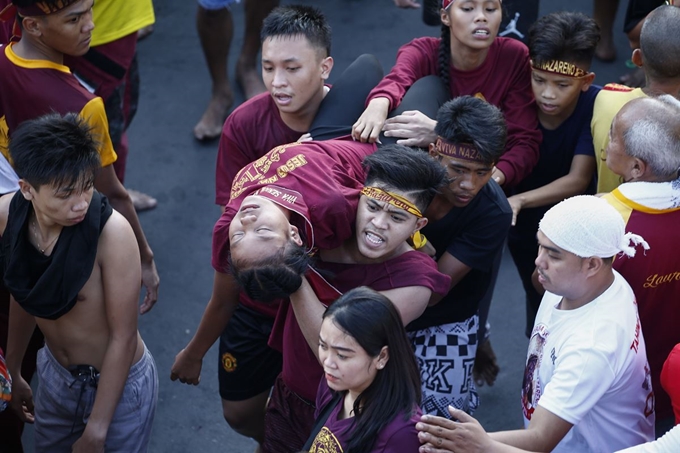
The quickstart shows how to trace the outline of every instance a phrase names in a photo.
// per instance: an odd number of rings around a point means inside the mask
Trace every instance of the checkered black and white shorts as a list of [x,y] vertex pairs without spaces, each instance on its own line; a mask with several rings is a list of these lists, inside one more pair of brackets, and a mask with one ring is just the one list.
[[423,399],[421,405],[423,413],[451,418],[447,409],[449,405],[462,410],[472,415],[479,405],[479,397],[474,384],[472,373],[478,342],[477,335],[479,327],[479,319],[477,314],[464,321],[436,326],[408,333],[420,368],[421,375]]

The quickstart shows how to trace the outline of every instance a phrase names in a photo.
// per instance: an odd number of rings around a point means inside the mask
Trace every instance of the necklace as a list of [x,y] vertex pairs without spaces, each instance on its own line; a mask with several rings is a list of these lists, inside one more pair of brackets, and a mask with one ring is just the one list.
[[40,237],[38,233],[38,228],[37,223],[35,219],[30,219],[32,220],[31,224],[33,228],[33,234],[35,238],[37,250],[42,254],[45,255],[47,250],[55,243],[59,236],[59,234],[56,235],[44,248],[40,246]]

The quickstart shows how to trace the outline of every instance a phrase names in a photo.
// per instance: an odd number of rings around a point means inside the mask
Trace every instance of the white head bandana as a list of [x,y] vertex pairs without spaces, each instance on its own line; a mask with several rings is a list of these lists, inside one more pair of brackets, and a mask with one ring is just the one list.
[[621,252],[632,258],[636,251],[635,246],[641,245],[645,250],[649,250],[649,245],[641,236],[631,233],[626,233],[623,218],[611,205],[604,200],[594,196],[582,195],[564,200],[546,212],[539,224],[539,230],[557,246],[582,258],[586,258],[595,256],[603,258],[613,257]]

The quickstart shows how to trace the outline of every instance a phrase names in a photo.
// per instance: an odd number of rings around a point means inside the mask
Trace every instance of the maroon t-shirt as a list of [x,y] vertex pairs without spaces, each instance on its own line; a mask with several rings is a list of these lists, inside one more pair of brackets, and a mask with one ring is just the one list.
[[[255,194],[266,197],[293,212],[292,222],[297,223],[309,249],[316,247],[326,249],[338,247],[345,240],[352,236],[358,202],[365,178],[365,173],[362,164],[364,157],[375,152],[375,145],[358,143],[351,140],[293,143],[276,147],[259,159],[242,168],[237,174],[232,187],[230,200],[226,205],[224,214],[218,220],[213,230],[212,265],[219,272],[228,273],[227,257],[229,252],[229,226],[231,221],[245,197]],[[269,306],[251,301],[242,296],[240,301],[251,308],[273,317],[276,313],[276,305]]]
[[631,209],[626,224],[626,231],[641,235],[648,243],[651,249],[639,252],[632,258],[625,256],[617,256],[612,265],[629,283],[635,294],[641,323],[645,340],[647,356],[651,371],[652,383],[655,396],[655,410],[658,419],[671,417],[673,413],[670,398],[661,385],[661,373],[664,362],[675,345],[680,341],[680,258],[674,245],[677,244],[677,230],[680,223],[680,210],[675,209],[661,210],[646,209],[639,205],[635,206],[633,201],[624,198],[626,205]]
[[[450,277],[438,271],[436,262],[422,252],[409,251],[382,263],[366,264],[351,264],[329,263],[318,260],[315,267],[322,272],[332,276],[330,282],[324,282],[320,276],[308,273],[307,277],[322,303],[329,305],[341,294],[359,286],[367,286],[377,291],[384,291],[392,289],[413,286],[425,287],[438,294],[446,294],[450,286]],[[282,378],[287,387],[295,393],[311,402],[315,400],[317,387],[323,371],[314,353],[310,348],[299,326],[290,302],[287,301],[280,306],[269,343],[271,347],[283,352]]]
[[239,170],[265,154],[273,148],[280,145],[297,141],[304,132],[295,131],[287,126],[281,118],[277,106],[268,92],[256,96],[242,104],[230,114],[224,124],[218,149],[216,169],[216,203],[222,207],[229,202],[232,182]]
[[[508,135],[505,154],[500,158],[497,166],[506,176],[505,186],[512,187],[528,176],[538,162],[541,133],[538,128],[537,112],[531,85],[531,70],[528,51],[525,45],[514,39],[498,37],[494,41],[484,62],[476,69],[469,71],[461,71],[450,66],[450,91],[452,98],[464,95],[477,95],[501,109],[504,114],[508,128]],[[439,74],[439,38],[425,37],[413,40],[399,49],[396,63],[392,70],[369,94],[367,102],[378,97],[384,97],[390,99],[390,111],[398,106],[401,102],[407,90],[418,80],[426,76]]]
[[[396,414],[395,418],[379,432],[370,453],[416,453],[420,445],[415,424],[419,422],[422,414],[421,409],[417,406],[409,417],[402,413]],[[351,435],[350,429],[354,419],[353,417],[340,420],[339,415],[343,405],[342,400],[338,402],[312,443],[311,451],[330,453],[342,453],[346,448],[347,442]],[[331,402],[333,395],[330,390],[325,379],[321,379],[319,386],[316,400],[317,408],[315,416],[318,417],[321,409]]]

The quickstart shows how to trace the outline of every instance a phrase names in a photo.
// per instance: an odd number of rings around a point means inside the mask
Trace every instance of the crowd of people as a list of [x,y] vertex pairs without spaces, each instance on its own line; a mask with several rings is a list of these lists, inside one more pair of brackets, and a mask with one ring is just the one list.
[[[226,77],[226,59],[232,32],[230,0],[199,0],[197,26],[213,85],[211,102],[193,132],[199,141],[219,137],[214,200],[223,209],[212,235],[213,290],[199,325],[168,371],[172,380],[197,386],[206,352],[219,340],[219,389],[225,421],[235,432],[253,439],[262,453],[329,452],[675,452],[680,446],[680,349],[680,273],[675,228],[680,217],[680,61],[667,55],[680,55],[680,8],[660,2],[629,2],[640,17],[631,61],[644,72],[644,88],[594,84],[593,58],[609,58],[608,29],[586,14],[562,11],[538,18],[525,33],[504,33],[517,25],[518,11],[503,29],[503,0],[440,0],[419,5],[441,22],[441,37],[420,37],[398,48],[395,66],[386,74],[374,55],[359,55],[332,83],[331,29],[320,8],[246,0],[246,39],[237,67],[237,80],[248,99],[227,115],[234,95]],[[158,369],[137,328],[137,317],[153,308],[161,280],[136,213],[157,201],[123,187],[128,127],[135,113],[139,85],[135,47],[140,33],[154,22],[151,0],[0,0],[5,26],[0,34],[0,263],[4,280],[0,318],[0,410],[2,448],[20,453],[23,423],[33,423],[36,452],[147,452],[158,398]],[[488,311],[506,242],[526,292],[526,335],[529,340],[520,398],[525,429],[489,433],[472,417],[481,402],[475,386],[493,383],[499,370],[490,341]],[[394,0],[399,7],[417,7],[417,2]],[[261,51],[262,78],[255,70]],[[30,385],[34,372],[39,380],[34,392]],[[147,294],[138,308],[140,286]]]

